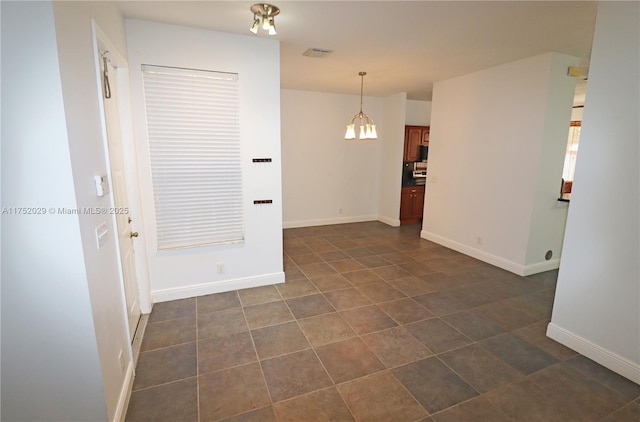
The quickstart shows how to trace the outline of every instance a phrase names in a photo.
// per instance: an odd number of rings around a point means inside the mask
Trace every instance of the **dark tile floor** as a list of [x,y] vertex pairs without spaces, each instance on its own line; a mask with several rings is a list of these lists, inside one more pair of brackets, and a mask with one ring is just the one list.
[[384,421],[631,421],[640,422],[640,387],[546,337],[557,273],[553,271],[523,278],[419,238],[419,225],[394,228],[375,222],[284,230],[284,242],[286,283],[156,304],[149,318],[127,416],[128,421]]

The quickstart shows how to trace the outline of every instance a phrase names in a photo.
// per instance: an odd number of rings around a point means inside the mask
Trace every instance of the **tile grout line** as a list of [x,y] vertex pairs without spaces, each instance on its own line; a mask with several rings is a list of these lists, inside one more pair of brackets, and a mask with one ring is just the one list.
[[[402,324],[382,309],[379,304],[391,302],[395,300],[409,299],[418,304],[420,307],[430,311],[430,309],[415,300],[415,297],[410,295],[399,289],[404,294],[408,296],[406,298],[387,300],[380,302],[372,301],[371,304],[359,306],[354,308],[347,308],[340,311],[328,300],[326,294],[333,291],[338,291],[353,288],[360,294],[371,299],[361,291],[360,287],[365,286],[371,283],[358,286],[355,285],[340,272],[331,266],[330,262],[322,257],[305,242],[309,242],[315,239],[320,240],[335,247],[332,241],[326,239],[331,238],[338,242],[348,240],[357,244],[363,248],[372,248],[376,246],[391,245],[403,238],[400,236],[386,236],[383,230],[375,231],[375,235],[367,236],[360,234],[355,230],[346,232],[337,230],[333,228],[330,230],[302,228],[303,235],[299,237],[292,231],[290,236],[285,238],[295,241],[295,247],[304,246],[310,249],[316,255],[320,257],[320,262],[325,264],[335,270],[334,274],[338,275],[346,279],[351,287],[322,291],[312,279],[320,276],[309,278],[305,272],[294,262],[290,255],[286,254],[286,247],[283,247],[285,259],[288,259],[288,264],[299,271],[302,276],[300,279],[310,283],[316,291],[285,299],[282,292],[275,285],[274,287],[280,300],[284,303],[286,308],[292,316],[293,320],[269,325],[257,328],[258,329],[279,325],[288,322],[295,321],[298,328],[302,333],[318,361],[331,381],[332,385],[314,390],[307,393],[289,398],[279,402],[286,402],[331,388],[338,389],[336,387],[349,383],[390,372],[408,394],[425,410],[426,414],[430,416],[439,415],[457,407],[461,406],[477,398],[484,398],[494,408],[510,420],[514,420],[511,416],[507,415],[504,410],[492,401],[488,399],[488,394],[499,389],[506,388],[513,384],[527,380],[537,386],[540,387],[532,378],[535,374],[558,365],[562,365],[569,360],[581,355],[577,354],[566,358],[557,357],[538,346],[539,343],[535,341],[530,341],[515,334],[515,331],[525,328],[531,328],[546,321],[548,324],[548,318],[538,320],[535,315],[521,310],[525,315],[537,320],[511,330],[503,328],[505,333],[498,333],[482,339],[476,340],[465,335],[462,331],[446,321],[444,317],[456,312],[450,312],[443,314],[434,314],[433,316],[404,324]],[[414,363],[422,359],[417,359],[393,367],[389,367],[381,361],[384,369],[359,377],[358,377],[336,384],[322,361],[317,353],[316,348],[346,340],[346,339],[333,341],[328,343],[320,344],[316,346],[312,345],[307,334],[302,329],[301,322],[308,319],[332,314],[336,314],[341,317],[348,327],[354,332],[354,336],[348,339],[358,339],[365,344],[366,349],[380,360],[378,356],[363,338],[369,335],[391,330],[399,327],[404,329],[426,349],[431,350],[406,329],[408,325],[435,318],[440,319],[447,326],[460,334],[471,343],[435,354],[422,358],[427,359],[434,357],[448,370],[457,376],[473,389],[478,395],[433,413],[429,413],[409,390],[395,375],[392,371],[397,368]],[[515,380],[507,382],[504,384],[482,393],[472,385],[467,382],[462,376],[445,362],[442,357],[445,354],[467,347],[474,345],[478,345],[488,352],[494,355],[491,351],[484,348],[479,342],[506,333],[512,334],[524,342],[546,353],[555,358],[557,362],[553,363],[530,374],[525,374],[521,373],[522,376]],[[504,274],[495,272],[490,268],[485,268],[482,264],[476,265],[459,265],[452,260],[456,266],[456,271],[462,271],[452,276],[447,272],[442,271],[438,271],[461,282],[460,288],[467,286],[472,286],[479,281],[481,282],[493,280],[498,282],[503,285],[512,286],[513,291],[518,291],[519,293],[515,295],[493,301],[490,303],[506,302],[508,306],[517,308],[517,303],[507,302],[510,300],[539,294],[541,298],[540,302],[544,304],[549,292],[543,295],[542,292],[554,290],[554,286],[545,288],[543,287],[533,290],[525,292],[521,291],[521,280],[535,281],[537,286],[550,286],[551,280],[543,279],[530,280],[525,277],[514,279],[512,284],[511,279]],[[349,310],[354,310],[368,306],[375,306],[397,324],[395,327],[389,327],[369,333],[361,334],[354,330],[352,324],[342,317],[342,312]],[[334,311],[323,314],[315,315],[305,318],[297,318],[292,312],[287,300],[298,298],[318,294],[330,304]],[[239,301],[245,324],[248,330],[255,356],[260,368],[262,379],[269,395],[272,409],[277,419],[281,419],[275,410],[273,398],[271,396],[262,365],[248,321],[245,309],[250,306],[244,306],[244,303],[240,297],[240,290],[236,290],[235,294]],[[196,350],[196,383],[197,393],[196,397],[197,415],[199,421],[202,418],[200,406],[200,375],[199,371],[200,365],[199,342],[200,336],[199,329],[198,300],[194,297],[196,313],[195,317],[196,323],[196,336],[195,340]],[[606,388],[617,395],[624,398],[624,391],[621,386],[616,389],[616,385],[610,386],[604,383],[609,379],[601,381],[588,373],[576,367],[575,369],[581,373],[587,379],[589,379],[598,385]],[[441,254],[443,255],[434,255],[433,258],[423,258],[429,255],[427,247],[422,247],[423,253],[415,253],[415,257],[420,256],[419,260],[413,256],[409,255],[415,262],[423,262],[432,259],[441,259],[457,258],[457,255]],[[603,419],[612,415],[630,405],[640,405],[637,397],[627,402],[626,399],[624,404],[618,408],[616,408],[602,418]],[[377,274],[373,270],[380,267],[366,267],[362,269],[371,271],[390,287],[395,288],[391,281],[395,280],[388,280]],[[472,271],[473,268],[482,270],[479,274],[489,274],[485,280],[477,280]],[[490,286],[486,283],[479,286],[474,286],[481,292],[493,297],[489,293]],[[147,387],[137,391],[142,391],[162,385],[183,381],[190,378],[183,379],[170,381],[170,382]],[[347,404],[338,390],[340,397],[354,419],[358,420],[354,412]],[[439,288],[424,294],[429,294],[439,292],[446,292],[452,290],[447,288]],[[170,347],[184,345],[191,342],[186,342],[147,351],[149,352]],[[384,240],[379,242],[378,245],[372,243],[376,236],[384,236]],[[470,312],[486,305],[480,305],[473,307],[469,306],[465,310]],[[398,249],[392,248],[398,253],[402,253],[406,255],[407,250]],[[402,269],[397,263],[387,261],[389,265]],[[296,353],[301,351],[294,351],[285,354],[271,357],[269,359],[290,354]],[[367,256],[380,257],[384,253],[375,253]],[[509,366],[520,372],[519,370],[496,356],[499,360],[504,362]],[[409,273],[408,277],[422,278]],[[249,410],[239,414],[248,414],[253,410]],[[433,254],[440,254],[439,250],[434,250]],[[348,258],[358,261],[354,258],[347,254]],[[464,282],[471,279],[475,280],[472,282]],[[344,253],[344,250],[338,248],[336,249]],[[496,323],[492,318],[484,316]],[[536,302],[536,298],[532,298],[532,301]],[[343,240],[338,237],[343,235]],[[392,252],[386,251],[387,255]],[[225,367],[223,370],[230,369]],[[264,303],[254,304],[259,305]],[[243,365],[236,365],[235,367]]]
[[[355,337],[350,338],[358,338],[365,346],[369,352],[373,354],[376,358],[382,365],[384,369],[376,372],[352,379],[336,384],[332,377],[329,375],[330,378],[333,382],[336,389],[355,420],[358,421],[358,419],[349,405],[345,402],[344,398],[337,387],[338,385],[342,385],[358,380],[364,379],[387,372],[389,372],[409,395],[415,402],[419,406],[424,410],[427,416],[431,416],[429,412],[417,399],[406,387],[402,382],[400,382],[392,371],[392,368],[388,368],[387,365],[382,362],[378,356],[370,347],[364,339],[362,334],[358,333],[358,332],[352,325],[349,321],[343,318],[345,322],[352,330],[355,334]],[[395,327],[389,327],[386,329],[375,331],[367,334],[367,335],[379,332],[398,327],[402,327],[402,325],[398,323],[392,317],[388,315],[382,310],[380,310],[398,325]],[[359,307],[344,309],[346,310],[357,309],[361,308],[375,305],[377,309],[380,309],[373,300],[371,304],[365,305]],[[325,370],[328,373],[324,364],[317,354],[315,347],[312,346],[312,349]],[[358,288],[351,281],[347,279],[348,282],[359,292]],[[326,300],[327,300],[324,294],[326,292],[320,292]],[[342,312],[336,309],[336,311],[339,315]],[[327,343],[328,344],[333,344],[340,341],[335,341],[337,342]],[[383,279],[384,282],[388,283],[387,281]],[[425,346],[420,342],[423,347]],[[298,320],[296,317],[296,323]],[[303,329],[300,327],[301,331]]]
[[[299,320],[294,314],[291,310],[288,303],[284,300],[285,305],[293,317],[296,324],[303,335],[306,339],[317,360],[320,364],[328,378],[331,382],[332,386],[326,387],[306,393],[309,394],[328,388],[333,387],[338,394],[353,418],[357,421],[357,418],[340,393],[334,380],[331,376],[324,363],[320,358],[315,348],[312,344],[309,338],[300,325]],[[325,300],[327,300],[323,293],[321,291],[320,293]],[[335,312],[338,312],[333,305],[331,305]],[[318,287],[311,282],[316,288]],[[289,399],[293,399],[297,397],[293,397]],[[329,304],[331,303],[327,301]],[[347,324],[349,323],[345,321]]]
[[146,387],[131,391],[133,392],[131,393],[136,393],[145,391],[153,389],[159,387],[177,383],[194,378],[197,378],[197,376],[192,376],[190,377],[182,378],[169,381],[158,384],[151,385]]
[[[363,379],[375,375],[383,373],[387,370],[394,377],[403,388],[426,413],[428,417],[432,415],[417,399],[407,388],[395,375],[391,369],[404,366],[420,360],[419,358],[418,360],[412,362],[408,362],[397,366],[393,368],[388,368],[385,364],[380,361],[385,368],[384,370],[365,375],[366,376],[355,378],[358,379]],[[447,365],[443,360],[439,358],[439,355],[434,353],[427,347],[409,331],[404,329],[414,338],[425,348],[433,354],[427,358],[435,358],[439,360],[444,366],[450,370],[478,394],[478,395],[465,401],[468,401],[476,397],[482,396],[482,393],[478,391],[475,387],[471,385],[459,374],[454,370]],[[449,324],[443,319],[442,320],[441,315],[434,314],[434,316],[423,320],[437,318],[471,342],[470,343],[441,353],[444,353],[459,349],[470,345],[476,343],[476,341],[468,337],[457,329]],[[366,348],[379,360],[381,359],[378,356],[370,347],[364,339],[362,334],[358,333],[349,322],[350,321],[345,320],[345,321],[357,335],[355,336],[361,340],[364,343]],[[368,296],[364,295],[372,302],[372,305],[375,305],[377,309],[379,309],[396,323],[398,327],[404,327],[404,324],[401,324],[381,309],[380,309],[378,305],[379,303],[372,300]],[[390,327],[389,328],[372,332],[367,334],[367,335],[376,333],[392,329],[397,327]],[[390,284],[389,281],[379,276],[384,283]],[[361,295],[362,293],[358,287],[354,285],[354,287]],[[412,299],[412,297],[401,291],[402,293],[406,295],[405,299],[406,298]],[[395,266],[403,270],[402,268],[391,262],[391,266]],[[355,379],[349,380],[342,383],[339,385],[345,384],[350,381],[354,381]],[[442,411],[448,410],[456,405],[440,410]],[[419,305],[428,310],[430,310],[417,302],[415,302]],[[420,277],[410,273],[409,274],[414,277]],[[378,256],[378,254],[370,255],[371,256]],[[364,305],[361,307],[368,306],[372,306],[371,305]],[[414,321],[411,323],[421,322],[419,321]],[[390,301],[384,301],[380,303],[389,302]],[[366,283],[365,285],[372,284],[370,283]],[[357,309],[360,307],[352,308],[353,309]],[[341,275],[343,273],[337,272]],[[323,295],[324,297],[324,292],[321,292]],[[366,269],[371,270],[367,267]],[[351,281],[347,279],[349,282]]]
[[[244,320],[247,327],[249,337],[251,340],[252,346],[255,354],[256,360],[260,370],[261,377],[263,382],[269,398],[270,404],[275,415],[275,408],[273,408],[273,399],[270,391],[268,385],[262,364],[253,336],[251,328],[249,326],[248,320],[246,316],[245,307],[243,303],[238,290],[235,291],[238,297],[243,315]],[[282,297],[278,289],[274,287],[277,293]]]

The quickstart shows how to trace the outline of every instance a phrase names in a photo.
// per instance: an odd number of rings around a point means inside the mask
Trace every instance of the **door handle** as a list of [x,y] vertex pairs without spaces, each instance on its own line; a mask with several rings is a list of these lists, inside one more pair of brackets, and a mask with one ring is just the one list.
[[139,233],[135,231],[130,233],[130,238],[134,238],[135,237],[137,238],[139,235]]

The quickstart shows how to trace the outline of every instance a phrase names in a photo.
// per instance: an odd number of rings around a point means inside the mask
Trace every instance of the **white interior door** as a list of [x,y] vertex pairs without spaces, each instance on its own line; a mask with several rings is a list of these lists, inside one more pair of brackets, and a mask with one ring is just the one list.
[[[139,292],[135,264],[134,240],[137,235],[133,230],[128,199],[125,165],[118,105],[117,78],[117,71],[108,61],[107,66],[111,98],[107,98],[103,95],[105,118],[107,132],[111,179],[117,229],[121,268],[129,324],[130,340],[133,341],[141,313],[140,308]],[[104,61],[100,60],[101,71],[103,71]]]

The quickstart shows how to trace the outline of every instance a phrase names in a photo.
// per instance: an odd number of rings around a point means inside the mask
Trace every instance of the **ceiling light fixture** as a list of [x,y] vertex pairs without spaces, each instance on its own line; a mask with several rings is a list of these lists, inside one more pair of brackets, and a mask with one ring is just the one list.
[[361,77],[360,111],[352,117],[347,127],[345,138],[347,140],[356,139],[355,128],[356,119],[358,119],[360,128],[359,139],[377,139],[376,125],[371,117],[362,111],[363,93],[363,82],[366,72],[358,72]]
[[274,17],[280,13],[280,9],[276,6],[264,3],[251,5],[250,9],[254,15],[254,21],[250,29],[253,34],[257,35],[260,27],[264,30],[267,31],[270,36],[276,35],[275,21]]

